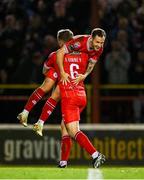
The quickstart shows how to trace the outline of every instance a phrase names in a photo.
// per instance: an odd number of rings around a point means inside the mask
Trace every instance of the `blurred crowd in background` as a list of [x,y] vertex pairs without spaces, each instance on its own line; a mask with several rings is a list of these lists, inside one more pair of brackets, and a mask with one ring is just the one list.
[[[43,64],[49,54],[58,48],[56,37],[57,32],[59,29],[68,28],[72,30],[75,35],[80,34],[89,34],[92,29],[90,25],[91,17],[91,0],[1,0],[0,3],[0,84],[9,84],[18,83],[20,84],[41,83],[43,80],[42,70]],[[99,5],[98,9],[100,26],[102,28],[107,32],[107,39],[104,51],[100,61],[101,84],[144,84],[144,15],[144,0],[97,0]],[[144,105],[143,100],[139,106],[139,101],[134,101],[133,106],[135,113],[141,110]],[[139,91],[140,96],[143,96],[143,92]],[[90,84],[90,78],[85,82]]]
[[[40,83],[42,79],[42,75],[41,71],[43,62],[50,52],[58,48],[56,38],[57,31],[62,28],[70,28],[75,34],[88,34],[91,30],[90,23],[91,5],[89,0],[47,0],[1,0],[0,3],[0,67],[0,79],[1,83]],[[101,72],[102,79],[102,83],[111,83],[115,84],[132,83],[144,83],[143,73],[144,71],[144,0],[99,0],[100,8],[99,7],[100,21],[100,26],[105,29],[107,36],[107,41],[102,62],[102,74]],[[25,72],[27,68],[27,74]]]
[[86,33],[87,27],[89,27],[88,23],[89,19],[89,12],[90,10],[89,1],[84,1],[61,0],[57,1],[51,0],[2,0],[0,3],[0,53],[1,57],[0,66],[0,79],[1,83],[42,83],[42,67],[44,61],[50,53],[58,48],[56,37],[58,29],[70,28],[75,34],[80,34]]

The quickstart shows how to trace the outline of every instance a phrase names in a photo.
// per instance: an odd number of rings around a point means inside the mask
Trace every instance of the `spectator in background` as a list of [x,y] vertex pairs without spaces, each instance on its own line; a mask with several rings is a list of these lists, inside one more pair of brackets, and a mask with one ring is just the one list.
[[118,24],[112,29],[111,36],[112,39],[116,39],[119,32],[122,31],[126,32],[128,35],[128,42],[131,38],[132,34],[132,30],[129,24],[129,22],[127,18],[123,17],[119,17],[118,22]]
[[49,27],[50,27],[48,32],[53,35],[56,36],[57,32],[59,29],[68,28],[73,30],[74,28],[75,30],[75,21],[74,17],[68,14],[67,9],[67,3],[61,0],[60,1],[56,1],[53,6],[53,12],[48,18],[47,22]]
[[127,49],[128,51],[130,44],[128,40],[128,33],[126,31],[122,30],[121,30],[119,31],[118,31],[117,35],[116,40],[119,41],[121,47],[121,51],[123,49]]
[[29,23],[27,29],[26,35],[29,36],[29,40],[33,41],[33,43],[37,45],[34,45],[39,47],[37,48],[41,48],[42,40],[47,31],[47,27],[46,29],[45,24],[42,23],[42,19],[41,16],[37,15],[38,14],[33,14],[33,15],[29,17]]
[[[14,73],[16,67],[20,54],[21,40],[22,40],[19,35],[20,30],[18,29],[16,29],[16,24],[17,22],[15,16],[12,14],[8,15],[7,14],[4,20],[4,27],[2,32],[1,33],[0,39],[1,43],[1,63],[0,63],[3,68],[4,68],[8,75],[8,80],[9,80],[10,79],[10,75]],[[18,47],[18,43],[19,41],[20,45]]]
[[0,72],[0,84],[3,84],[7,83],[7,79],[8,77],[7,72],[3,69],[1,69]]
[[34,84],[32,83],[40,84],[43,80],[42,70],[43,66],[43,58],[41,52],[38,51],[34,53],[32,61],[33,65],[32,67],[31,74],[29,81],[31,81],[28,83]]
[[138,9],[136,13],[137,15],[137,19],[139,24],[139,28],[143,31],[144,31],[144,0],[142,0],[142,4]]
[[144,45],[143,41],[144,43],[144,37],[143,33],[144,29],[144,2],[143,0],[141,6],[137,7],[137,9],[131,13],[130,12],[130,16],[129,20],[132,28],[133,28],[134,32],[132,38],[133,49],[135,52],[136,53],[138,49],[139,49]]
[[51,35],[48,34],[44,36],[43,43],[43,54],[45,58],[47,58],[49,54],[53,51],[55,51],[58,47],[57,41],[55,37]]
[[41,83],[43,79],[42,71],[43,61],[42,55],[41,52],[37,51],[38,52],[34,52],[33,56],[30,58],[28,54],[28,52],[26,49],[25,52],[24,56],[21,60],[21,62],[18,67],[16,72],[15,73],[13,77],[13,82],[16,83],[24,83],[31,84],[29,83],[37,84]]
[[128,83],[128,70],[130,66],[131,58],[130,59],[130,54],[126,49],[125,47],[121,45],[118,41],[114,40],[113,42],[112,40],[112,49],[110,53],[108,53],[106,57],[104,62],[105,64],[105,68],[108,73],[108,83],[115,84],[123,84]]
[[117,12],[119,17],[124,17],[128,18],[129,14],[130,13],[134,11],[136,11],[136,10],[138,6],[139,5],[137,0],[131,0],[133,1],[129,0],[123,0],[118,4],[117,8]]
[[42,0],[37,0],[39,1],[33,2],[34,10],[34,12],[39,15],[42,19],[45,24],[46,22],[46,18],[47,20],[48,15],[50,12],[49,8],[48,7],[48,3],[46,1]]
[[142,49],[140,49],[137,54],[136,60],[137,59],[134,63],[133,71],[132,75],[133,79],[132,82],[138,84],[144,84],[144,50]]

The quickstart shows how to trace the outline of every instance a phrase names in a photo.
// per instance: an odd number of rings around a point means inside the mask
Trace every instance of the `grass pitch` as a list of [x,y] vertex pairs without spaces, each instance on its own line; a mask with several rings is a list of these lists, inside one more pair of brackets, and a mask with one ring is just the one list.
[[53,167],[34,167],[30,166],[22,167],[17,167],[13,166],[9,167],[5,167],[1,166],[0,169],[0,179],[86,179],[84,180],[89,179],[144,179],[144,167],[103,167],[97,170],[98,169],[89,169],[89,167],[68,167],[64,169],[61,169]]

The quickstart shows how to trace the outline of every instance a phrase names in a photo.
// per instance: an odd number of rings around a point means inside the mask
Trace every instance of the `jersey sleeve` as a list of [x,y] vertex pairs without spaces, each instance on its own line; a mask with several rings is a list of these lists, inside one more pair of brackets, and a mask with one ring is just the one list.
[[56,53],[54,52],[50,54],[47,59],[44,63],[44,68],[49,69],[52,67],[54,67],[54,62],[56,57]]
[[102,48],[93,56],[89,56],[89,61],[93,61],[94,63],[98,61],[101,54],[102,54],[103,50]]
[[65,42],[64,48],[65,50],[65,54],[75,51],[80,51],[82,47],[83,43],[82,45],[82,37],[78,37],[74,39],[73,39],[66,43]]

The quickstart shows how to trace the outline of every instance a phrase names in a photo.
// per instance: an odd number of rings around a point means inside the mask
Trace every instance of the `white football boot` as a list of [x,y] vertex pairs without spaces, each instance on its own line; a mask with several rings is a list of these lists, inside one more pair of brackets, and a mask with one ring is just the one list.
[[43,132],[42,134],[43,129],[43,125],[38,122],[33,125],[33,129],[36,133],[37,134],[40,136],[43,136]]
[[28,113],[22,112],[19,114],[18,113],[17,119],[19,119],[19,122],[25,127],[29,126],[28,125],[27,123],[28,117]]

